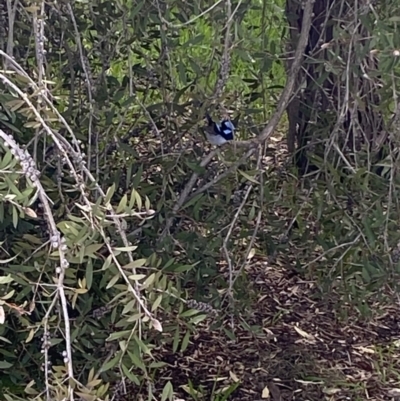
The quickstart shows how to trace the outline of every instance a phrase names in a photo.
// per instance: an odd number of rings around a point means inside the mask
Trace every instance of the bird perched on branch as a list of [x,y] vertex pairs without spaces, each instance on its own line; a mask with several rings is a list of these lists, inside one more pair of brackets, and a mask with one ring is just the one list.
[[220,146],[234,139],[234,134],[236,127],[236,123],[231,121],[229,118],[225,118],[219,123],[214,122],[211,117],[207,112],[206,117],[208,125],[205,129],[206,135],[209,142],[213,145]]

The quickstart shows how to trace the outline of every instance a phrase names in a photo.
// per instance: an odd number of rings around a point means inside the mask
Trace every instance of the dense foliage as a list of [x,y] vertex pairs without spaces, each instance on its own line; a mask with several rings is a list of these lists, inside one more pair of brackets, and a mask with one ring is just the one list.
[[[337,13],[327,26],[332,30],[328,44],[321,35],[310,50],[314,26],[292,101],[300,99],[294,125],[297,137],[285,137],[294,119],[290,110],[272,136],[246,159],[241,156],[248,150],[234,144],[215,151],[204,141],[202,130],[205,109],[218,118],[225,114],[240,116],[238,140],[246,141],[259,135],[276,108],[298,40],[291,33],[294,9],[282,1],[146,1],[44,2],[22,3],[16,0],[0,5],[0,45],[3,67],[0,73],[0,350],[0,396],[7,400],[102,400],[125,397],[172,400],[183,394],[194,399],[244,399],[236,373],[229,372],[229,379],[204,386],[205,379],[181,370],[173,378],[170,369],[206,333],[218,333],[209,348],[245,337],[266,339],[265,328],[284,316],[282,309],[272,318],[258,318],[259,282],[266,265],[282,267],[305,280],[317,280],[315,297],[340,305],[337,318],[346,318],[354,310],[363,317],[372,316],[371,304],[388,302],[398,276],[398,132],[399,113],[397,103],[399,41],[397,17],[389,17],[391,8],[341,7],[342,1],[324,1]],[[297,169],[288,151],[307,149],[307,168]],[[301,22],[303,8],[294,14]]]

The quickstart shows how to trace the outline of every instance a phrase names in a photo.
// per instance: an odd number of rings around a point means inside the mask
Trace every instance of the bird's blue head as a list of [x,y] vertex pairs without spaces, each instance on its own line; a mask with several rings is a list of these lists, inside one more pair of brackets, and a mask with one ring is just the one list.
[[206,117],[208,122],[208,126],[206,130],[207,137],[210,143],[217,146],[220,146],[234,139],[235,126],[230,119],[224,119],[219,123],[214,122],[208,113],[206,113]]

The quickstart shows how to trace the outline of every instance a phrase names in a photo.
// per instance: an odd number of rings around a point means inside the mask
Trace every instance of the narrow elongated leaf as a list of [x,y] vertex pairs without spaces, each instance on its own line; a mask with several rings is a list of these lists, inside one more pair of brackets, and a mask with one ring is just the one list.
[[116,213],[119,213],[117,214],[124,212],[127,206],[127,202],[128,198],[126,193],[122,198],[117,208]]
[[116,185],[115,183],[110,187],[108,189],[104,200],[104,204],[107,205],[109,203],[115,192]]
[[165,385],[162,392],[161,401],[172,400],[173,398],[173,387],[171,382],[169,380]]

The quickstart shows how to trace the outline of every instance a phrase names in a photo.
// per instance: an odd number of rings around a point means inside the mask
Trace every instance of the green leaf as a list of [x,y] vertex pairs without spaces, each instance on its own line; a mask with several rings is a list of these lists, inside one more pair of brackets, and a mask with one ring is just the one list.
[[12,205],[12,214],[13,224],[14,228],[17,228],[19,219],[18,212],[16,207]]
[[180,81],[182,84],[183,85],[187,85],[187,71],[186,67],[182,61],[179,61],[178,66],[178,72]]
[[106,270],[111,266],[112,260],[112,255],[109,255],[104,262],[102,267],[101,270]]
[[136,300],[131,300],[125,305],[123,311],[122,310],[122,315],[124,315],[130,312],[134,309],[136,304]]
[[115,251],[126,252],[131,252],[137,249],[137,246],[136,246],[132,245],[134,246],[122,247],[115,247],[114,249]]
[[237,383],[232,383],[227,390],[225,390],[223,395],[220,401],[227,401],[232,393],[239,387],[240,383],[241,382],[235,382]]
[[168,399],[171,401],[173,397],[173,387],[171,382],[169,380],[165,385],[163,389],[162,394],[161,401],[165,401]]
[[[134,20],[134,19],[141,10],[142,9],[145,2],[145,0],[141,0],[143,1],[139,1],[137,4],[131,11],[130,17]],[[136,23],[135,22],[135,21],[132,22]]]
[[12,367],[13,365],[12,363],[5,361],[0,361],[0,369],[8,369]]
[[174,337],[172,350],[174,354],[175,354],[178,348],[180,340],[180,330],[179,326],[177,326],[175,332]]
[[145,199],[145,208],[147,212],[150,208],[151,206],[151,204],[149,198],[146,196]]
[[363,279],[366,283],[370,283],[371,281],[371,277],[366,267],[362,267],[362,273],[361,271]]
[[235,53],[244,61],[250,62],[250,63],[254,62],[254,59],[250,56],[249,52],[236,48],[234,49],[234,53]]
[[117,355],[101,367],[101,372],[107,372],[114,368],[118,363],[120,361],[121,353],[119,352],[118,351]]
[[132,189],[133,196],[135,197],[136,202],[138,210],[139,212],[142,208],[142,200],[139,193],[134,189]]
[[191,334],[190,330],[187,330],[183,339],[182,338],[181,347],[181,351],[182,353],[185,352],[189,343],[190,335]]
[[243,171],[239,169],[238,168],[238,172],[245,178],[249,181],[256,184],[259,184],[259,181],[258,181],[253,177]]
[[176,259],[173,256],[172,258],[168,260],[168,262],[164,265],[163,269],[168,269],[168,267],[169,267],[174,263]]
[[136,158],[140,157],[139,156],[135,149],[131,147],[131,146],[120,141],[118,143],[119,150],[127,153],[131,155]]
[[122,369],[125,375],[134,383],[138,386],[140,386],[140,381],[138,377],[131,372],[129,370],[123,363],[122,365]]
[[188,41],[181,45],[180,49],[183,49],[187,47],[193,46],[197,44],[202,43],[205,37],[205,35],[201,34],[195,37],[188,40]]
[[191,324],[195,324],[199,323],[207,318],[207,315],[196,315],[198,316],[194,316],[190,321]]
[[203,72],[201,68],[193,59],[189,59],[189,63],[194,73],[199,76],[202,75]]
[[133,336],[133,338],[138,345],[141,350],[148,355],[152,356],[151,355],[151,352],[149,348],[147,347],[145,343],[136,336]]
[[132,182],[132,187],[134,188],[138,188],[140,183],[141,182],[144,169],[144,168],[143,164],[141,164],[138,169]]
[[255,209],[254,205],[250,208],[249,217],[248,215],[248,220],[251,221],[254,219],[256,210]]
[[195,315],[199,313],[199,311],[195,309],[190,309],[186,311],[181,313],[180,316],[181,317],[189,317]]
[[155,361],[157,362],[152,362],[149,364],[149,368],[152,369],[157,369],[162,368],[168,365],[167,364],[167,363],[159,361]]
[[108,284],[107,283],[106,289],[109,289],[113,287],[117,282],[120,278],[120,274],[119,273],[117,274],[112,278]]
[[108,188],[104,201],[105,206],[106,205],[109,204],[109,203],[115,192],[116,186],[115,182],[111,187]]
[[5,155],[1,161],[0,166],[0,170],[4,170],[8,167],[12,160],[13,156],[11,152],[9,150]]
[[93,255],[93,257],[95,252],[96,252],[104,246],[104,244],[103,243],[99,243],[97,244],[91,244],[85,247],[84,250],[84,255],[87,256]]
[[109,336],[106,341],[113,341],[121,338],[126,336],[126,337],[130,335],[131,334],[131,330],[124,330],[126,331],[115,332],[109,335]]
[[93,264],[91,260],[89,259],[86,264],[86,268],[85,275],[87,289],[90,290],[92,285],[93,279]]
[[128,276],[129,279],[133,281],[137,281],[141,280],[147,276],[144,274],[136,274]]
[[141,287],[142,290],[147,288],[151,285],[152,285],[155,280],[157,274],[153,273],[151,275],[147,277],[145,281],[143,283]]
[[203,175],[205,173],[206,169],[198,164],[199,163],[194,163],[187,160],[185,160],[185,164],[194,172],[199,175]]
[[6,121],[2,121],[3,126],[4,125],[14,132],[20,134],[21,136],[23,135],[21,131],[13,124],[10,124],[10,123]]
[[372,230],[370,224],[370,218],[369,220],[366,216],[363,220],[363,224],[365,231],[366,236],[371,247],[374,249],[376,245],[375,244],[376,239],[375,235]]
[[136,355],[130,351],[127,351],[127,352],[130,357],[132,362],[135,366],[139,368],[145,373],[146,373],[146,368],[141,359]]
[[232,340],[232,341],[236,341],[237,339],[235,335],[232,331],[225,328],[223,328],[223,330],[226,336]]
[[0,284],[7,284],[12,282],[15,280],[9,275],[5,276],[1,276],[0,279]]
[[127,203],[128,197],[127,199],[127,194],[125,194],[120,201],[116,211],[117,214],[124,212],[126,209]]
[[136,190],[132,189],[130,199],[128,208],[130,209],[128,210],[132,210],[134,207],[136,200],[135,194],[134,191]]
[[183,209],[185,209],[193,205],[194,204],[195,204],[199,201],[200,201],[203,196],[202,192],[201,194],[196,195],[195,197],[190,200],[185,204],[184,205],[182,208]]
[[129,263],[128,264],[123,266],[124,269],[133,269],[141,267],[145,265],[147,260],[147,259],[142,258],[144,259],[139,259]]
[[153,303],[151,307],[151,311],[154,312],[159,306],[160,305],[163,298],[163,296],[161,293]]

